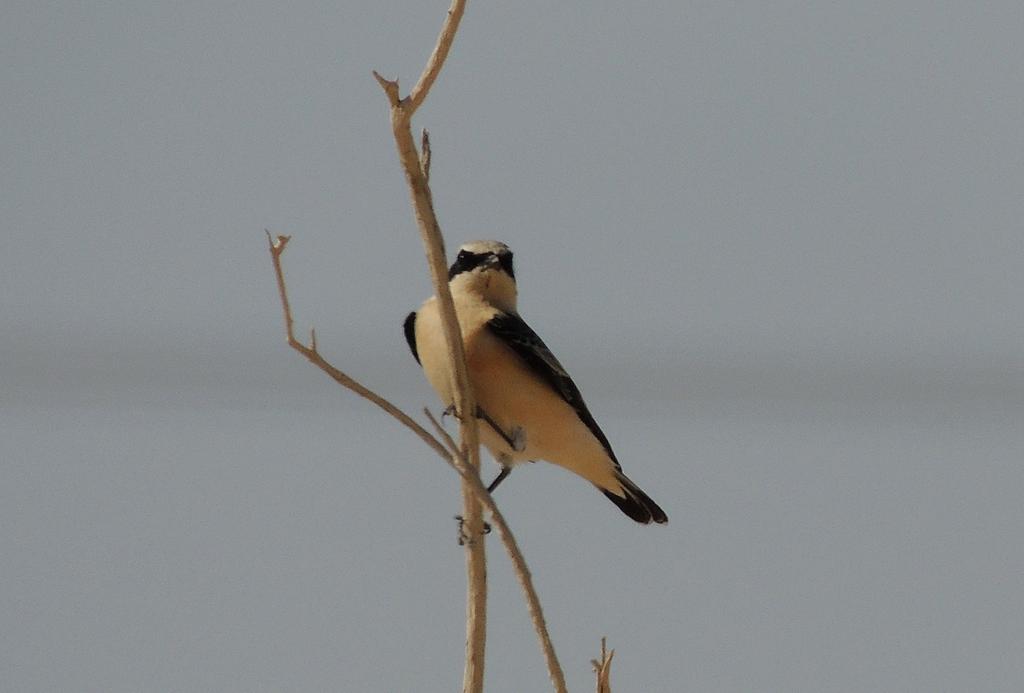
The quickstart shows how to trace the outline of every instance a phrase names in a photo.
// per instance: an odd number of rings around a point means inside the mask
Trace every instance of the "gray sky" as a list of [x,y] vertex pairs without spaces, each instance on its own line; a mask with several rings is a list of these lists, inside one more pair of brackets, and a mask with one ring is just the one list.
[[[448,65],[415,123],[432,131],[434,197],[450,248],[467,238],[501,238],[516,251],[522,313],[573,372],[629,473],[670,512],[668,529],[629,527],[593,489],[539,464],[512,476],[499,499],[519,530],[573,688],[586,690],[599,636],[611,635],[622,690],[1018,690],[1024,685],[1020,547],[1024,389],[1024,278],[1020,220],[1024,217],[1024,7],[1018,2],[865,2],[849,3],[471,3]],[[332,386],[285,348],[263,229],[295,236],[284,259],[299,328],[315,325],[326,355],[415,411],[433,401],[401,338],[401,319],[431,292],[374,69],[411,87],[436,37],[446,3],[5,3],[0,16],[0,223],[6,234],[0,261],[0,488],[0,542],[14,577],[0,582],[0,673],[20,690],[452,690],[460,679],[462,568],[454,542],[455,480],[394,425]],[[545,678],[515,586],[495,543],[488,690],[541,689]]]

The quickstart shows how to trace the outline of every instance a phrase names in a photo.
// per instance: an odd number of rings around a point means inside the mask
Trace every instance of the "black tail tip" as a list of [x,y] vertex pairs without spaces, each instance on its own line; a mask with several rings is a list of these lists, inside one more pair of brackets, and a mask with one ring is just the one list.
[[626,497],[621,497],[605,489],[600,489],[622,512],[638,523],[643,524],[649,524],[653,522],[657,524],[666,524],[668,520],[667,515],[659,505],[626,478],[622,485]]

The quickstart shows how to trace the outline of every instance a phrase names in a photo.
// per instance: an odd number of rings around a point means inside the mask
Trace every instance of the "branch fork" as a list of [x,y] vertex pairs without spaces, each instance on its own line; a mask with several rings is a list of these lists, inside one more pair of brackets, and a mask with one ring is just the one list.
[[[434,211],[429,183],[431,158],[429,135],[424,129],[419,152],[412,137],[411,119],[428,95],[446,60],[465,9],[466,0],[452,0],[436,44],[420,77],[408,96],[401,98],[398,80],[390,80],[372,72],[390,104],[390,119],[400,161],[404,171],[440,310],[457,411],[474,412],[476,408],[466,366],[465,351],[448,283],[447,262],[443,239]],[[409,428],[460,474],[462,479],[463,513],[466,531],[475,538],[483,529],[483,508],[487,510],[512,563],[521,586],[545,657],[551,681],[557,693],[565,693],[566,687],[563,674],[545,625],[540,603],[532,584],[530,573],[509,528],[479,476],[479,434],[477,417],[469,416],[460,422],[460,440],[458,445],[428,412],[438,436],[433,435],[388,401],[328,363],[318,352],[315,331],[311,329],[309,346],[294,337],[293,322],[280,259],[291,237],[282,235],[274,239],[268,230],[267,237],[283,309],[288,344],[340,384],[374,403]],[[483,540],[466,543],[467,588],[467,636],[463,691],[470,693],[481,693],[483,689],[484,657],[486,626],[486,565]],[[517,435],[515,446],[526,443]]]
[[[549,668],[549,675],[558,693],[565,693],[564,677],[548,633],[539,599],[534,588],[529,570],[512,532],[481,480],[477,469],[468,463],[463,450],[427,409],[423,410],[437,432],[436,437],[398,407],[335,367],[319,354],[316,343],[315,330],[311,330],[311,345],[305,345],[294,336],[292,315],[281,258],[291,236],[278,235],[275,239],[267,230],[268,246],[277,282],[285,322],[287,343],[342,386],[375,404],[412,431],[459,474],[474,500],[485,508],[512,563],[514,571],[524,592],[530,614]],[[482,532],[482,519],[478,532]],[[484,542],[472,542],[480,546]],[[483,691],[479,688],[466,690]]]

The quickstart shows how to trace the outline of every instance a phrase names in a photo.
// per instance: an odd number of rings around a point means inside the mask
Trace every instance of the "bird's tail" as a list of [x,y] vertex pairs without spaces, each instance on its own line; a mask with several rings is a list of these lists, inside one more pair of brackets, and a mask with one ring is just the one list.
[[662,508],[620,471],[616,471],[616,479],[620,484],[623,495],[619,495],[610,490],[600,489],[623,512],[636,522],[648,525],[652,521],[659,524],[667,523],[668,519]]

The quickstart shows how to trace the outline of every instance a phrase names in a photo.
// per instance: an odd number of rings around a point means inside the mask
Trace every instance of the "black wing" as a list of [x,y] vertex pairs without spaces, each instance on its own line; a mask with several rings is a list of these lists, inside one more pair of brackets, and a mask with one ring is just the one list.
[[488,329],[521,357],[533,372],[546,382],[574,409],[581,420],[601,443],[615,465],[616,469],[622,470],[608,441],[589,411],[577,387],[565,369],[540,338],[518,315],[507,313],[499,313],[488,322]]
[[406,340],[412,353],[418,364],[420,363],[420,359],[418,355],[415,333],[416,312],[411,312],[406,318],[404,322],[404,331]]

